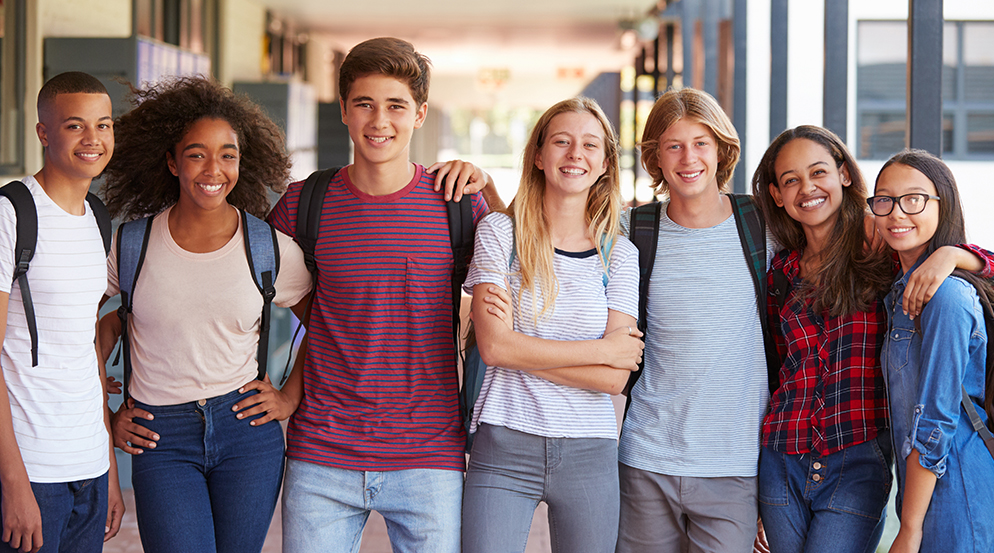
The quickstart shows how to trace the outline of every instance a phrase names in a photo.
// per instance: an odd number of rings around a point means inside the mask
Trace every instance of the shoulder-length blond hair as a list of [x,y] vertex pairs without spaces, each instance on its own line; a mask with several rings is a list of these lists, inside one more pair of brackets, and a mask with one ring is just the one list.
[[[604,173],[589,190],[586,205],[586,219],[589,235],[606,269],[608,262],[601,247],[618,234],[622,202],[619,181],[618,139],[613,127],[598,104],[589,98],[575,97],[558,103],[547,110],[539,119],[530,136],[523,155],[523,170],[517,194],[507,210],[514,220],[517,256],[519,260],[522,280],[522,289],[535,294],[536,282],[544,299],[540,317],[552,307],[559,289],[553,266],[554,249],[544,208],[545,174],[535,165],[536,157],[545,143],[549,126],[554,117],[563,113],[590,113],[600,124],[604,134],[604,144],[607,167]],[[601,237],[607,237],[603,245]]]

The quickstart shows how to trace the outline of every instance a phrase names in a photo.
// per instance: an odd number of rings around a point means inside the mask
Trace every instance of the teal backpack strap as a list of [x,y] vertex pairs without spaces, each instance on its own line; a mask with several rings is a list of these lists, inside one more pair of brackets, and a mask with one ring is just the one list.
[[[267,373],[269,338],[272,302],[276,294],[275,283],[279,270],[279,247],[275,229],[269,224],[242,210],[241,217],[246,254],[253,280],[262,295],[263,301],[257,357],[258,367],[258,379],[263,380]],[[277,378],[274,382],[281,380]]]
[[133,311],[133,302],[135,289],[142,265],[144,261],[152,226],[152,217],[147,217],[119,225],[117,240],[117,263],[119,287],[121,298],[121,305],[116,313],[121,321],[121,349],[118,354],[123,356],[124,381],[123,388],[125,400],[130,396],[130,380],[132,369],[130,340],[128,320]]

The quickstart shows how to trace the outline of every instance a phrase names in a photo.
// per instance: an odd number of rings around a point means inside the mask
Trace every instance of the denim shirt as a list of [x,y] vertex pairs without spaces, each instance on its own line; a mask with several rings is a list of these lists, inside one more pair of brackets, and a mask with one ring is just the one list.
[[[920,464],[941,478],[946,472],[947,458],[951,452],[957,451],[975,432],[961,404],[963,385],[976,405],[982,405],[985,364],[987,338],[982,309],[973,286],[959,277],[946,278],[915,322],[902,312],[901,301],[909,276],[908,272],[899,276],[884,301],[888,316],[888,331],[881,356],[882,366],[887,387],[891,422],[891,434],[899,460],[906,459],[914,447],[920,454]],[[902,492],[905,476],[905,462],[897,461],[898,477]],[[983,408],[977,409],[985,419]]]

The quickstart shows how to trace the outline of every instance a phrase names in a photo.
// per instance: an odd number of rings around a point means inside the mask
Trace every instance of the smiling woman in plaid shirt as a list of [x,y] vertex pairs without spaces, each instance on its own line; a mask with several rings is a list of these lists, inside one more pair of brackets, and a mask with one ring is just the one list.
[[[873,228],[865,210],[866,186],[854,158],[836,135],[819,127],[803,126],[783,132],[768,148],[753,178],[753,189],[776,240],[786,248],[774,258],[768,275],[770,328],[782,363],[778,387],[770,396],[770,408],[763,423],[759,476],[760,511],[772,552],[816,551],[820,553],[873,551],[879,540],[891,482],[892,445],[888,435],[887,405],[879,359],[887,319],[880,301],[893,281],[895,266],[891,253],[870,237]],[[956,267],[989,273],[989,264],[963,248],[945,247],[936,251],[911,277],[904,307],[914,314]]]

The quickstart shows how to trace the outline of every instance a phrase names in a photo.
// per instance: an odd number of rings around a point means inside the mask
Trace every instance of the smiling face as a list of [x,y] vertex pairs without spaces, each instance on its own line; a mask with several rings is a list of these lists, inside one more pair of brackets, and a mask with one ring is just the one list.
[[814,231],[830,231],[835,224],[844,200],[844,188],[852,184],[844,164],[841,169],[825,147],[811,140],[799,137],[784,145],[776,159],[774,166],[777,182],[769,184],[770,192],[777,206],[783,207],[791,218],[801,224],[807,235]]
[[606,155],[606,138],[601,124],[593,114],[586,112],[564,112],[553,117],[546,129],[544,142],[536,154],[534,163],[537,168],[544,173],[546,184],[546,198],[554,194],[587,196],[590,189],[607,170],[608,162]]
[[40,120],[35,129],[44,148],[45,166],[44,171],[46,180],[55,178],[83,183],[88,187],[91,179],[99,175],[110,161],[114,147],[114,139],[111,100],[106,94],[80,93],[66,93],[57,95],[39,114]]
[[[939,224],[940,208],[939,201],[927,200],[923,212],[908,216],[896,202],[890,214],[886,216],[875,216],[876,228],[891,248],[898,252],[903,267],[907,270],[914,264],[926,249]],[[930,195],[938,195],[937,189],[930,179],[918,170],[898,162],[886,167],[878,177],[875,194],[897,197],[907,194],[918,193]]]
[[659,138],[658,166],[671,195],[685,199],[699,196],[709,191],[712,186],[717,193],[718,188],[716,177],[719,162],[717,141],[711,129],[704,124],[685,118],[681,118],[668,128]]
[[183,209],[197,209],[209,211],[226,208],[227,204],[226,198],[238,181],[240,156],[238,136],[228,122],[220,119],[204,118],[193,123],[182,138],[167,155],[167,163],[170,171],[178,178],[180,190],[179,207]]
[[341,101],[343,122],[348,126],[349,134],[355,147],[355,160],[357,164],[368,163],[373,164],[408,163],[410,142],[414,130],[422,126],[427,112],[427,102],[417,105],[407,84],[393,77],[379,74],[372,74],[357,78],[349,90],[349,97]]

